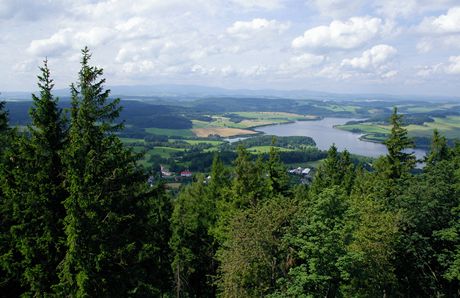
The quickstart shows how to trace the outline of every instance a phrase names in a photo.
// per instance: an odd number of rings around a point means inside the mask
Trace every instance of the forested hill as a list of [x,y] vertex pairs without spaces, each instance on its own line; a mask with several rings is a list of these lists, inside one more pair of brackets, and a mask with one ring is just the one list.
[[239,146],[232,166],[224,166],[216,152],[210,173],[196,174],[193,182],[176,192],[168,191],[159,177],[149,177],[138,163],[139,156],[125,147],[118,137],[120,105],[104,88],[103,69],[92,66],[90,52],[85,47],[82,51],[81,69],[71,89],[72,97],[68,117],[64,115],[53,92],[53,82],[46,61],[41,69],[38,84],[40,91],[34,98],[30,115],[32,124],[22,132],[10,126],[4,103],[0,105],[0,293],[6,297],[305,297],[458,297],[460,292],[460,143],[449,147],[445,138],[435,130],[423,172],[414,175],[415,157],[405,150],[413,145],[402,124],[403,118],[395,108],[389,120],[391,131],[385,142],[389,153],[373,162],[370,170],[354,164],[346,151],[341,153],[332,145],[310,184],[291,184],[285,166],[280,160],[278,149],[270,147],[268,160],[254,159],[243,146]]

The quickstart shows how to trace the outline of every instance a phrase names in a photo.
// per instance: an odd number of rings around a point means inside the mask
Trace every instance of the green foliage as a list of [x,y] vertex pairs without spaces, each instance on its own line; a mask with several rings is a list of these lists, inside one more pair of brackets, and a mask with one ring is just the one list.
[[280,291],[284,296],[293,297],[309,296],[320,297],[333,297],[338,294],[340,284],[342,279],[338,261],[345,253],[346,236],[345,231],[345,214],[348,205],[345,194],[338,186],[332,186],[313,196],[303,202],[296,215],[292,229],[285,237],[286,244],[292,251],[295,265],[290,269],[287,277],[281,281],[282,285]]
[[279,196],[237,213],[231,220],[228,238],[218,256],[220,263],[218,286],[222,297],[263,297],[273,292],[276,288],[278,279],[286,275],[289,266],[290,256],[281,246],[283,236],[290,223],[291,218],[296,208],[292,201],[284,197]]
[[215,266],[214,257],[215,251],[213,237],[208,233],[214,223],[215,202],[210,199],[205,188],[203,176],[197,176],[196,181],[182,190],[178,196],[174,206],[174,211],[171,218],[173,231],[170,243],[174,256],[172,263],[177,297],[212,297],[214,292],[211,276],[215,271]]
[[388,174],[390,179],[398,179],[414,168],[416,160],[414,154],[405,152],[406,149],[413,148],[413,142],[408,138],[407,130],[403,128],[402,119],[404,116],[397,114],[397,108],[395,107],[390,119],[391,131],[388,139],[384,142],[388,150],[387,158]]
[[122,143],[113,133],[122,126],[113,122],[119,113],[118,100],[109,101],[109,90],[104,90],[104,79],[99,78],[103,73],[102,69],[89,65],[90,55],[86,47],[82,52],[81,68],[77,84],[71,84],[72,103],[69,139],[69,146],[66,152],[66,164],[67,168],[66,181],[69,191],[69,195],[64,204],[67,212],[65,219],[66,244],[67,248],[65,257],[59,269],[60,284],[57,288],[60,294],[80,297],[93,296],[102,296],[157,295],[159,290],[152,282],[153,272],[157,269],[148,264],[156,264],[156,244],[150,221],[152,202],[146,183],[146,177],[136,163],[137,157],[123,147]]
[[[46,59],[38,79],[40,95],[34,96],[30,115],[33,122],[24,134],[9,128],[4,102],[0,104],[0,290],[4,297],[172,297],[329,297],[458,297],[460,281],[460,143],[453,147],[435,130],[425,169],[414,172],[415,158],[407,149],[413,147],[396,109],[391,117],[391,133],[386,141],[388,155],[376,160],[371,171],[355,166],[348,151],[340,153],[333,144],[310,185],[292,185],[282,160],[305,160],[323,153],[306,148],[296,152],[281,152],[271,144],[269,154],[256,158],[240,145],[236,153],[229,151],[201,154],[204,144],[169,143],[163,136],[136,142],[137,146],[179,146],[190,151],[185,159],[157,159],[157,163],[170,162],[178,167],[191,166],[210,171],[209,177],[199,174],[174,197],[162,182],[147,184],[147,177],[138,163],[140,157],[125,147],[118,137],[122,125],[115,122],[120,112],[119,99],[110,99],[108,90],[104,89],[103,70],[89,64],[91,56],[85,47],[77,82],[71,86],[72,100],[69,124],[65,119],[52,92],[53,85]],[[300,148],[307,138],[283,139],[284,145]],[[237,103],[273,104],[269,109],[276,109],[276,102],[265,100],[258,102],[247,99]],[[137,125],[150,122],[145,112]],[[268,136],[245,142],[268,142]],[[204,110],[215,109],[204,100]],[[311,105],[298,107],[307,110]]]
[[7,210],[10,220],[9,227],[10,239],[9,255],[14,257],[6,259],[6,267],[13,268],[16,272],[12,274],[18,278],[24,289],[25,294],[33,296],[44,295],[52,292],[52,286],[58,283],[56,269],[63,256],[63,220],[65,212],[62,204],[67,195],[63,185],[64,169],[61,160],[61,155],[66,139],[65,123],[57,106],[57,101],[52,94],[53,82],[45,59],[38,79],[39,97],[33,95],[33,106],[30,111],[33,126],[29,127],[30,139],[25,136],[17,137],[14,145],[15,149],[8,152],[9,165],[4,168],[2,186],[8,206]]
[[324,189],[335,185],[342,186],[348,194],[353,186],[354,172],[354,166],[351,160],[349,153],[346,151],[339,153],[336,146],[333,144],[328,151],[327,157],[318,169],[313,183],[311,189],[313,193],[319,193]]
[[447,145],[447,141],[445,137],[440,135],[438,130],[434,130],[432,139],[431,148],[429,153],[426,158],[426,162],[428,166],[432,166],[433,165],[437,162],[444,160],[447,160],[449,156],[449,149]]
[[279,154],[279,150],[272,146],[269,152],[269,158],[266,166],[267,168],[269,182],[271,191],[276,194],[289,195],[289,178],[287,173],[287,169],[281,162]]

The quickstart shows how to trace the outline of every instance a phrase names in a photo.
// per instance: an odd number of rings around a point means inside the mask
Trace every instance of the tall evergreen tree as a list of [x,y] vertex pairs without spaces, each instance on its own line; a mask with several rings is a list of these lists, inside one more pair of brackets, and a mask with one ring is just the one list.
[[172,248],[174,256],[172,264],[174,275],[176,291],[176,297],[212,297],[215,291],[213,286],[212,277],[215,272],[214,259],[215,250],[213,245],[214,241],[209,231],[213,224],[214,216],[213,203],[208,196],[204,183],[204,177],[199,175],[195,182],[183,189],[180,193],[175,203],[174,210],[171,220],[172,224],[173,232],[170,244]]
[[235,172],[234,178],[232,184],[232,199],[235,209],[243,209],[256,204],[266,198],[269,190],[267,180],[264,176],[264,170],[263,161],[259,158],[255,163],[251,158],[250,153],[242,146],[237,147],[237,157],[234,162]]
[[118,105],[119,99],[109,100],[109,90],[104,90],[105,79],[101,79],[104,70],[89,65],[91,55],[86,47],[82,52],[81,68],[77,84],[71,86],[72,104],[69,140],[66,163],[67,169],[66,183],[69,189],[69,196],[64,203],[67,213],[65,220],[66,241],[67,249],[65,258],[60,267],[60,279],[59,294],[79,297],[96,296],[105,296],[158,295],[159,289],[154,286],[152,279],[155,261],[155,252],[154,237],[151,233],[150,219],[151,201],[147,190],[146,177],[136,163],[137,157],[124,147],[114,132],[123,126],[114,122],[120,111]]
[[338,152],[337,148],[334,143],[328,151],[327,157],[319,167],[311,187],[311,191],[316,194],[321,192],[324,189],[333,186],[343,186],[347,193],[350,192],[353,185],[354,173],[354,167],[349,154],[346,150],[342,153]]
[[13,151],[14,144],[17,136],[14,129],[10,129],[8,125],[8,114],[5,108],[5,102],[0,102],[0,292],[7,297],[17,297],[24,292],[20,282],[20,269],[18,265],[17,255],[13,248],[12,242],[11,228],[14,224],[13,203],[5,196],[8,191],[6,188],[12,170],[16,167],[15,158],[11,159]]
[[440,161],[449,159],[449,154],[450,154],[446,138],[439,133],[439,132],[436,128],[433,133],[433,134],[430,151],[428,155],[426,157],[426,161],[427,165],[431,166]]
[[388,152],[386,158],[388,163],[389,179],[398,179],[414,168],[416,161],[415,155],[412,153],[408,153],[406,150],[414,147],[414,143],[408,136],[407,130],[403,127],[403,123],[402,121],[403,115],[398,114],[396,106],[395,108],[394,106],[393,113],[390,118],[390,125],[392,126],[390,135],[385,142]]
[[3,102],[0,102],[0,131],[2,134],[7,131],[8,127],[8,114],[6,110],[5,109],[5,102],[1,101]]
[[62,204],[67,195],[63,185],[64,170],[61,161],[61,155],[65,140],[65,124],[60,110],[57,106],[57,99],[52,96],[53,81],[50,77],[50,72],[45,59],[44,66],[40,68],[41,73],[38,77],[39,97],[32,95],[33,101],[33,106],[30,111],[33,126],[29,126],[30,139],[23,136],[17,138],[15,152],[11,152],[10,159],[14,164],[4,184],[7,199],[11,203],[13,224],[10,228],[12,251],[17,257],[17,267],[20,272],[20,280],[27,295],[38,296],[51,293],[51,287],[58,282],[56,268],[63,256],[63,249],[62,245],[64,237],[63,228],[64,209]]
[[287,169],[281,161],[278,149],[274,147],[275,141],[274,139],[272,145],[270,148],[269,154],[269,158],[267,164],[267,169],[268,175],[271,191],[277,194],[288,195],[289,191],[289,178],[287,174]]

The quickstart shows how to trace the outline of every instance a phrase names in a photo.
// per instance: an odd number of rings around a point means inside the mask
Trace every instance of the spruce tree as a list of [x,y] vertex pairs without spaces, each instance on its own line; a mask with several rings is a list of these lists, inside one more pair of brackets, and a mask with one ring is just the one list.
[[195,182],[185,187],[179,194],[175,203],[171,220],[173,233],[170,242],[171,247],[174,255],[172,263],[174,274],[176,297],[213,297],[215,293],[212,278],[215,273],[214,255],[215,253],[213,236],[209,232],[215,221],[215,206],[213,201],[209,197],[204,182],[204,176],[198,175]]
[[427,165],[431,166],[438,162],[443,160],[447,160],[449,157],[449,149],[447,145],[447,141],[445,137],[441,135],[437,129],[435,129],[433,133],[433,134],[430,151],[428,155],[426,157],[426,161]]
[[153,283],[156,260],[155,236],[152,234],[150,213],[152,200],[147,190],[147,178],[136,163],[137,157],[130,151],[125,149],[115,133],[123,125],[113,123],[120,111],[118,99],[113,100],[109,99],[110,90],[104,90],[105,79],[99,78],[104,74],[102,69],[89,65],[91,56],[87,47],[82,52],[81,68],[77,84],[71,85],[72,105],[69,138],[69,147],[66,153],[66,184],[69,190],[69,196],[65,202],[66,211],[65,226],[67,251],[60,268],[60,285],[57,289],[60,295],[80,297],[97,296],[123,297],[145,295],[150,296],[159,295],[159,290]]
[[45,59],[44,66],[40,68],[41,73],[38,77],[39,96],[32,95],[33,99],[33,106],[30,111],[33,126],[29,126],[30,138],[23,136],[17,136],[14,150],[8,153],[10,165],[9,170],[3,174],[8,177],[3,182],[5,198],[9,203],[12,222],[10,228],[11,238],[11,254],[17,257],[9,260],[16,264],[9,264],[18,270],[18,277],[23,287],[26,295],[39,296],[51,293],[51,287],[58,282],[56,268],[63,256],[63,250],[62,243],[64,238],[63,227],[64,210],[62,204],[67,195],[63,185],[64,170],[61,161],[61,155],[65,140],[65,124],[62,118],[60,110],[57,106],[57,99],[52,96],[53,81],[50,77],[50,72]]
[[[31,156],[28,157],[31,165],[29,169],[32,175],[29,179],[30,187],[27,191],[32,193],[27,197],[31,200],[24,203],[24,223],[27,227],[23,232],[23,242],[29,242],[31,247],[24,256],[25,266],[24,275],[30,290],[33,295],[43,294],[51,291],[51,286],[58,282],[56,268],[63,256],[63,249],[62,244],[64,239],[63,226],[64,213],[63,202],[68,195],[63,185],[64,171],[61,159],[66,140],[65,121],[62,116],[62,112],[58,107],[58,99],[51,94],[54,86],[46,59],[40,69],[41,73],[38,77],[39,96],[32,94],[33,104],[30,113],[32,124],[28,129],[31,133],[30,146]],[[26,215],[29,211],[31,215]]]
[[403,116],[397,113],[397,108],[395,107],[390,118],[390,125],[392,126],[390,135],[385,142],[388,152],[386,157],[389,169],[389,179],[397,179],[401,177],[415,167],[416,160],[414,154],[406,152],[406,150],[414,147],[414,143],[408,136],[407,130],[403,126],[402,120]]
[[5,109],[5,102],[1,101],[3,102],[0,102],[0,133],[2,133],[2,134],[7,131],[8,127],[8,114]]
[[271,191],[276,194],[289,195],[289,178],[287,174],[287,169],[281,161],[279,153],[279,149],[274,148],[275,140],[273,140],[272,145],[269,152],[269,157],[267,165],[267,169],[268,175]]
[[0,291],[4,297],[16,297],[21,295],[24,291],[20,282],[20,271],[17,259],[13,249],[13,238],[11,234],[11,228],[14,224],[13,217],[13,204],[5,195],[8,191],[6,188],[12,171],[16,166],[13,159],[9,159],[12,157],[12,149],[16,135],[15,130],[11,130],[8,125],[8,114],[5,108],[5,102],[0,102]]

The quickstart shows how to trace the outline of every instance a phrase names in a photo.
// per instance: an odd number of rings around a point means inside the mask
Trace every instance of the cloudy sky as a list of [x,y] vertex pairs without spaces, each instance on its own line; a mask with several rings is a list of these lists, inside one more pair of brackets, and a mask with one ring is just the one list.
[[379,92],[395,94],[423,94],[456,96],[460,94],[460,0],[133,0],[0,0],[0,91],[29,91],[35,89],[37,69],[44,57],[48,58],[57,87],[64,88],[74,81],[79,67],[80,49],[88,44],[93,53],[93,63],[103,67],[109,85],[189,84],[231,88],[270,89],[304,89],[324,91],[358,93]]

